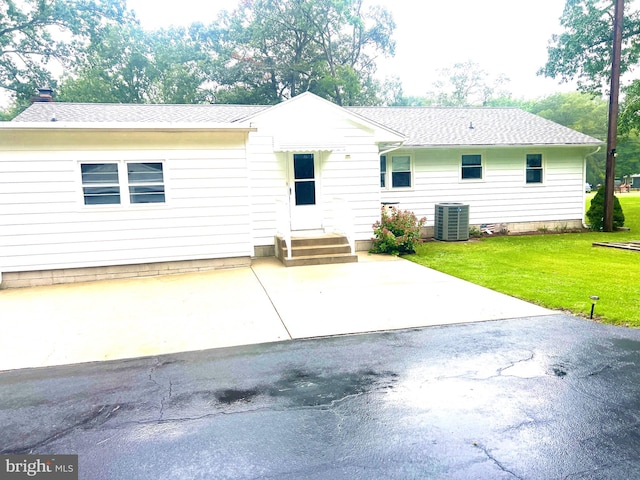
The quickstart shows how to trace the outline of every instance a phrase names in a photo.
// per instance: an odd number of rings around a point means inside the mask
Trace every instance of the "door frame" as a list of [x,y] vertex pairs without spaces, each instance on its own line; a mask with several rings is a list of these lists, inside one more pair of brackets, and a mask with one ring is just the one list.
[[[320,171],[322,160],[320,152],[316,151],[302,151],[289,152],[287,156],[287,184],[289,195],[289,207],[290,225],[291,231],[314,231],[323,229],[323,214],[321,188],[321,181]],[[314,203],[305,205],[296,205],[296,181],[294,168],[296,155],[313,155],[313,161]],[[299,183],[309,181],[309,178],[302,178]]]

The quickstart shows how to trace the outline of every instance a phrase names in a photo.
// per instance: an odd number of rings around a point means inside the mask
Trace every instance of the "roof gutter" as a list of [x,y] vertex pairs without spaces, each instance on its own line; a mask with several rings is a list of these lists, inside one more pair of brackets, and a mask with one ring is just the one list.
[[256,127],[252,126],[248,123],[222,123],[200,122],[151,122],[145,123],[123,122],[57,122],[53,121],[51,122],[0,122],[0,131],[4,130],[13,131],[27,131],[32,130],[36,131],[51,130],[55,131],[59,130],[86,131],[176,131],[241,131],[252,132],[257,131]]
[[551,144],[439,144],[417,145],[405,144],[404,146],[408,148],[440,149],[445,148],[490,148],[512,148],[516,147],[531,148],[566,147],[568,148],[573,147],[592,147],[597,146],[601,148],[602,143],[599,145],[595,143],[558,144],[554,144],[550,143]]
[[384,155],[392,151],[394,151],[400,148],[404,145],[404,142],[395,142],[397,143],[389,144],[385,145],[385,149],[379,152],[379,155]]

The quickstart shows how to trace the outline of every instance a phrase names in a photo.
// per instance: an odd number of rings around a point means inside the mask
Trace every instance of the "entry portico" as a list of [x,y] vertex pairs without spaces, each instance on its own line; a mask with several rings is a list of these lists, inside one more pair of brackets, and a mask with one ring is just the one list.
[[[273,245],[273,234],[278,233],[284,237],[317,233],[343,233],[356,250],[356,242],[369,241],[371,234],[371,225],[379,218],[381,197],[379,185],[379,160],[381,151],[402,145],[404,135],[311,94],[303,94],[287,102],[259,112],[246,120],[257,129],[249,134],[248,151],[252,211],[256,212],[252,225],[256,248]],[[275,213],[271,207],[275,201],[278,206]],[[277,224],[277,232],[272,229]]]

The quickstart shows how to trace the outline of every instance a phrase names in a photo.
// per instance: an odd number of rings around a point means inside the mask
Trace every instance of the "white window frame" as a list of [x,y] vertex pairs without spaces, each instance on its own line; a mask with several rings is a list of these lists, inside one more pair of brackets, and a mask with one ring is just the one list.
[[[126,161],[125,164],[125,168],[127,175],[126,179],[127,181],[128,198],[129,204],[134,205],[165,204],[166,204],[165,168],[163,161]],[[162,179],[160,182],[156,181],[150,182],[141,181],[133,182],[130,179],[128,167],[133,164],[160,164]],[[151,196],[162,195],[163,201],[139,202],[132,202],[131,199],[134,196],[144,196],[142,195]],[[153,192],[147,193],[134,192],[131,188],[142,187],[150,187],[153,186],[162,186],[162,193]],[[137,172],[140,173],[147,173],[145,172]]]
[[[484,154],[480,152],[468,152],[460,154],[459,161],[460,173],[459,178],[460,182],[485,182],[485,165],[486,163]],[[464,178],[463,175],[464,167],[462,163],[465,156],[480,156],[480,164],[481,178]],[[477,166],[467,168],[478,168]]]
[[[80,180],[80,192],[82,200],[82,204],[87,207],[118,207],[122,205],[122,178],[120,168],[117,161],[93,161],[89,162],[79,162]],[[83,165],[116,165],[115,173],[117,176],[117,182],[105,182],[85,183],[84,178]],[[110,203],[98,203],[94,204],[90,203],[86,203],[87,197],[95,196],[91,194],[87,194],[85,188],[89,189],[94,188],[118,188],[118,202]]]
[[[123,160],[103,159],[101,160],[78,160],[79,184],[79,196],[82,207],[88,209],[104,209],[159,208],[166,207],[169,201],[168,190],[168,184],[166,176],[166,161],[163,159],[131,159]],[[98,165],[107,164],[116,164],[117,166],[120,203],[102,204],[86,204],[84,188],[92,184],[84,184],[82,180],[82,165],[88,164]],[[158,163],[162,165],[162,183],[164,190],[164,202],[151,202],[141,203],[131,202],[131,192],[130,187],[145,185],[144,183],[135,182],[129,183],[128,164],[147,164],[150,163]],[[115,186],[115,184],[101,184],[105,186]],[[157,185],[160,183],[154,183],[150,185]]]
[[[389,189],[388,172],[388,157],[385,153],[385,155],[379,155],[380,163],[380,188],[384,190]],[[385,163],[383,171],[382,165],[383,157]]]
[[[385,186],[380,185],[382,190],[412,190],[414,187],[414,159],[412,154],[408,153],[397,153],[393,152],[378,156],[386,158],[386,171],[380,171],[381,179],[382,184],[382,175],[384,175]],[[393,187],[393,157],[397,158],[402,157],[409,157],[409,176],[410,186],[403,186]]]
[[[541,153],[525,153],[524,172],[524,181],[526,186],[539,186],[545,184],[545,170],[546,172],[545,156]],[[528,165],[528,155],[539,155],[541,160],[541,166],[535,170],[541,170],[541,182],[528,182],[527,177],[528,172],[530,169]]]

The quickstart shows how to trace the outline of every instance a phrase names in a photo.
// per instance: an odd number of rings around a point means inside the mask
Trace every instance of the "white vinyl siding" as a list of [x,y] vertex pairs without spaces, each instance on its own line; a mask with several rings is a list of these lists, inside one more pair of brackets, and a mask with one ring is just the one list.
[[508,223],[582,220],[584,213],[583,172],[584,156],[594,149],[575,147],[550,147],[539,149],[544,161],[544,182],[533,189],[526,182],[526,171],[522,161],[530,151],[524,147],[487,148],[477,152],[482,155],[484,178],[481,182],[460,182],[460,149],[450,148],[429,148],[412,150],[415,166],[413,191],[382,191],[382,202],[398,202],[399,208],[411,210],[419,217],[427,216],[427,225],[433,225],[435,203],[459,202],[470,205],[470,223],[476,225],[487,223]]
[[[207,149],[187,148],[171,150],[151,150],[156,142],[136,144],[137,149],[113,151],[92,150],[0,151],[0,223],[2,227],[0,238],[0,271],[8,272],[119,265],[250,256],[252,252],[251,244],[248,179],[245,144],[247,134],[204,132],[197,139],[199,144],[209,142]],[[117,157],[124,167],[119,173],[122,202],[130,200],[127,163],[138,164],[159,163],[149,158],[163,158],[163,186],[170,190],[170,202],[158,205],[162,208],[149,208],[152,204],[132,203],[125,208],[120,205],[107,205],[99,207],[84,204],[80,164],[90,159],[93,164],[109,164]],[[152,175],[146,178],[156,190],[160,186],[157,165]],[[145,178],[133,174],[132,186],[145,185]],[[106,135],[96,135],[96,140],[104,142]],[[135,131],[127,138],[136,139]]]

